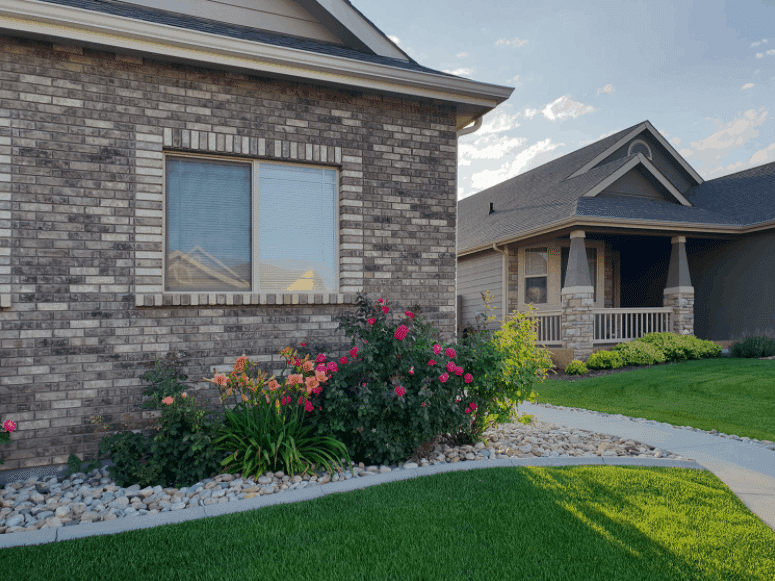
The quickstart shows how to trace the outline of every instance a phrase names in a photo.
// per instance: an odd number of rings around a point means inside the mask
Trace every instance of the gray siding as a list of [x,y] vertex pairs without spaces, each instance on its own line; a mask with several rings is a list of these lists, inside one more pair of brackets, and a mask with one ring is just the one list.
[[611,161],[627,156],[628,149],[633,141],[640,140],[645,141],[649,146],[652,152],[652,157],[651,161],[676,188],[679,192],[684,193],[695,183],[690,179],[686,172],[680,164],[676,162],[672,155],[665,150],[660,143],[650,136],[647,132],[643,132],[638,136],[627,143],[597,165],[599,166],[608,163]]
[[627,173],[598,195],[600,197],[621,197],[621,196],[642,198],[669,202],[678,203],[673,196],[666,192],[664,187],[660,185],[657,187],[652,180],[645,176],[639,168],[635,168]]
[[770,230],[727,241],[687,239],[687,255],[692,282],[695,290],[695,334],[700,338],[712,340],[735,340],[743,336],[765,331],[775,334],[775,231]]
[[[457,289],[459,316],[458,326],[461,330],[466,327],[470,328],[475,325],[476,313],[481,313],[484,317],[484,303],[481,295],[488,289],[494,297],[490,305],[496,308],[493,312],[500,320],[503,316],[502,308],[503,290],[502,278],[503,270],[503,256],[493,252],[485,254],[483,253],[471,258],[462,257],[458,263],[457,278]],[[494,322],[487,326],[490,328],[496,328],[500,325]]]

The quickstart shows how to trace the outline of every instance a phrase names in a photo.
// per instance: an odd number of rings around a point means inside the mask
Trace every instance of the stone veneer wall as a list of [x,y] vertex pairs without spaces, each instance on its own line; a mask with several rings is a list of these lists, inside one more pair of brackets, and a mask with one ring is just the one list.
[[[454,338],[456,250],[456,153],[455,112],[448,106],[330,89],[171,64],[79,48],[0,37],[0,418],[18,422],[12,445],[3,448],[6,470],[65,463],[70,453],[93,454],[101,435],[94,433],[88,418],[99,414],[113,424],[142,425],[140,373],[173,348],[181,352],[190,378],[196,378],[244,353],[270,362],[282,347],[307,339],[311,344],[336,345],[344,338],[335,334],[335,316],[351,309],[356,292],[386,298],[398,309],[419,306],[446,339]],[[164,294],[162,286],[162,152],[197,151],[229,157],[297,160],[340,169],[339,293],[334,295],[211,295]]]
[[684,288],[679,286],[678,288],[666,289],[663,296],[663,306],[674,308],[672,316],[672,332],[678,334],[694,334],[694,292],[692,287]]
[[578,286],[562,290],[562,304],[563,314],[561,326],[564,348],[574,350],[574,358],[584,361],[592,354],[594,338],[594,316],[592,312],[594,307],[593,300],[594,292],[591,287]]

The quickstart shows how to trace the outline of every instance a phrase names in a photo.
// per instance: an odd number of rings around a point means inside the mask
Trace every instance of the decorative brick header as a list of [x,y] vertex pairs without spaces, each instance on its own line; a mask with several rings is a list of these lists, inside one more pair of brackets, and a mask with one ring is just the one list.
[[[341,147],[265,138],[234,133],[224,133],[147,126],[138,128],[135,137],[136,157],[135,254],[135,307],[240,305],[353,304],[356,294],[363,291],[362,275],[363,257],[350,257],[339,261],[339,294],[292,293],[288,294],[224,293],[169,293],[164,291],[164,190],[163,177],[165,152],[217,153],[250,158],[334,165],[340,167],[342,177],[359,177],[363,175],[362,157],[343,155]],[[363,219],[360,214],[347,212],[348,208],[357,208],[361,206],[362,185],[339,185],[339,220],[356,222]],[[352,235],[354,231],[340,228],[340,232]],[[360,272],[353,272],[353,265],[360,266]],[[342,264],[347,264],[349,271],[342,270]],[[359,277],[360,281],[342,281]],[[340,243],[339,250],[345,245]]]

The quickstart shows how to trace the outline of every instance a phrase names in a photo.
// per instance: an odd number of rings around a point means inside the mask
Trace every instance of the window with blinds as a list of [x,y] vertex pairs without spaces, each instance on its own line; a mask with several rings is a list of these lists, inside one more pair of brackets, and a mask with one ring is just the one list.
[[262,162],[237,162],[189,157],[168,157],[166,161],[166,244],[165,289],[171,292],[333,293],[337,292],[336,220],[337,216],[337,173],[333,169]]

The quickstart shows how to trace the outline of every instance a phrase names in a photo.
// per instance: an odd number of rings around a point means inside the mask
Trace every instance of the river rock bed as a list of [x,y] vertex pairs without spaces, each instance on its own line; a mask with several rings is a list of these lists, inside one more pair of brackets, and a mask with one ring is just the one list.
[[159,486],[142,488],[138,485],[123,488],[116,485],[105,468],[87,474],[77,473],[61,481],[54,477],[29,479],[23,482],[8,483],[0,492],[0,534],[76,525],[83,523],[129,518],[211,504],[232,502],[261,495],[275,494],[294,489],[321,485],[342,479],[367,478],[376,474],[442,463],[508,458],[617,456],[647,458],[686,459],[661,449],[628,439],[563,427],[533,419],[530,425],[515,423],[503,424],[484,433],[488,441],[470,445],[456,445],[451,438],[440,436],[424,449],[419,449],[407,464],[391,466],[366,466],[361,463],[342,473],[288,476],[282,472],[267,473],[258,478],[245,478],[237,474],[223,474],[180,489]]

